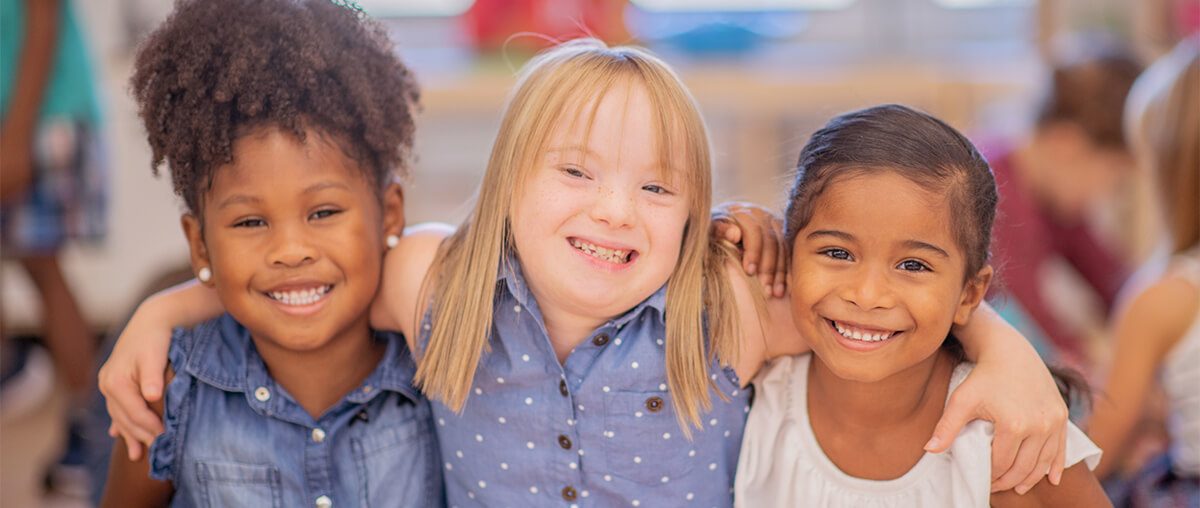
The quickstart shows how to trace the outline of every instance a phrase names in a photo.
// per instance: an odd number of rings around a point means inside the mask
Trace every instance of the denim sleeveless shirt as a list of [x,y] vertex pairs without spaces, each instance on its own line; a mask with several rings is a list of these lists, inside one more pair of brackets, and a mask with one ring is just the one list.
[[189,329],[175,330],[168,357],[176,373],[165,392],[164,433],[155,440],[150,451],[151,477],[172,482],[176,491],[171,506],[317,507],[322,508],[379,506],[431,507],[443,505],[443,487],[429,404],[411,385],[415,366],[402,337],[378,332],[375,339],[388,342],[383,359],[362,385],[315,420],[271,378],[246,329],[227,314]]
[[[748,389],[742,390],[732,369],[713,366],[713,379],[729,401],[712,394],[713,409],[703,416],[703,429],[694,429],[691,442],[681,432],[667,385],[664,347],[666,290],[665,286],[627,313],[598,328],[560,364],[550,343],[539,308],[524,280],[519,264],[511,256],[499,272],[492,333],[475,375],[473,389],[460,415],[438,401],[431,402],[442,456],[448,500],[451,506],[559,506],[563,507],[670,506],[731,507],[732,487],[749,401]],[[428,342],[430,329],[428,312],[422,325],[420,344]]]

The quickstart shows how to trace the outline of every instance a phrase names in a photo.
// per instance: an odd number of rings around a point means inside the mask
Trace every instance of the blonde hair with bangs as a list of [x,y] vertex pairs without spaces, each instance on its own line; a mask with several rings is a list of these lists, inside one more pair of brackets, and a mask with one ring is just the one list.
[[594,39],[579,39],[547,50],[525,65],[510,96],[472,212],[458,231],[444,242],[422,288],[422,301],[427,301],[432,286],[432,333],[419,361],[416,380],[425,393],[458,412],[464,407],[491,330],[500,264],[514,248],[510,219],[516,197],[522,193],[525,180],[542,159],[554,127],[564,118],[582,118],[583,109],[592,104],[591,119],[601,98],[615,86],[631,83],[645,87],[661,134],[657,146],[665,162],[682,146],[684,155],[683,183],[689,198],[689,215],[679,259],[668,281],[665,344],[668,385],[681,428],[690,438],[690,425],[701,427],[701,414],[712,408],[710,368],[714,360],[725,366],[735,364],[737,352],[736,310],[724,267],[730,251],[709,239],[711,196],[711,157],[707,131],[693,98],[669,66],[646,51],[631,47],[609,47]]

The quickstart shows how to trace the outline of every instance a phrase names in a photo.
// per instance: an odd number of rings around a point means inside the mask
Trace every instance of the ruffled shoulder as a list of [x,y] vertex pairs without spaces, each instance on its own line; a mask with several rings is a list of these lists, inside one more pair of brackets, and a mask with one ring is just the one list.
[[194,329],[174,329],[168,353],[168,360],[174,372],[174,377],[165,389],[163,418],[164,430],[154,441],[149,450],[150,476],[157,480],[169,480],[176,483],[177,462],[181,457],[189,415],[190,402],[194,392],[195,379],[186,366],[196,340],[196,336],[205,326],[201,325]]
[[[987,506],[990,498],[991,458],[994,433],[994,425],[988,421],[976,420],[967,424],[951,445],[949,453],[952,458],[952,474],[955,480],[949,483],[954,486],[956,504],[969,499],[972,506]],[[1083,461],[1092,471],[1098,465],[1101,455],[1100,449],[1073,423],[1068,422],[1065,464],[1067,469]],[[950,387],[950,393],[960,385],[974,366],[966,361],[955,368]]]

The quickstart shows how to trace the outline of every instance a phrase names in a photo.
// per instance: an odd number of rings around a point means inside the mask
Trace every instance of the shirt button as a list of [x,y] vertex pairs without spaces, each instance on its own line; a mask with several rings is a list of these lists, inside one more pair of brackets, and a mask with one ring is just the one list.
[[571,486],[567,486],[562,489],[562,496],[565,500],[570,501],[574,501],[577,497],[577,493],[575,489]]
[[558,442],[561,448],[569,450],[571,448],[572,444],[571,440],[565,435],[559,435],[558,438]]
[[269,400],[271,395],[269,390],[265,387],[260,387],[255,389],[254,395],[257,400],[261,402],[265,402]]
[[609,336],[606,334],[599,334],[592,339],[592,343],[596,346],[602,346],[606,345],[609,341]]
[[563,397],[569,396],[569,393],[567,385],[565,381],[566,380],[560,380],[559,387],[560,392]]
[[332,508],[333,504],[331,499],[327,496],[323,495],[315,499],[316,508]]
[[319,428],[314,428],[311,435],[312,439],[315,443],[322,443],[326,436],[326,432]]
[[648,410],[652,412],[656,412],[660,411],[663,407],[663,402],[662,398],[657,396],[649,397],[645,402],[645,406]]

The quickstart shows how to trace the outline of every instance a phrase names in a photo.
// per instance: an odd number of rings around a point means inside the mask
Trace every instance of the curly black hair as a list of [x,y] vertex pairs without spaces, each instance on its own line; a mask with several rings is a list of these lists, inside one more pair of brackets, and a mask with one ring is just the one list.
[[380,186],[406,171],[412,146],[419,92],[409,69],[400,61],[384,29],[351,4],[326,0],[179,0],[172,15],[140,45],[130,85],[153,152],[152,169],[156,176],[163,161],[168,165],[175,190],[194,214],[200,212],[201,196],[210,188],[214,169],[231,161],[234,140],[258,127],[276,126],[304,141],[307,133],[329,136],[351,159],[355,160],[372,183]]

